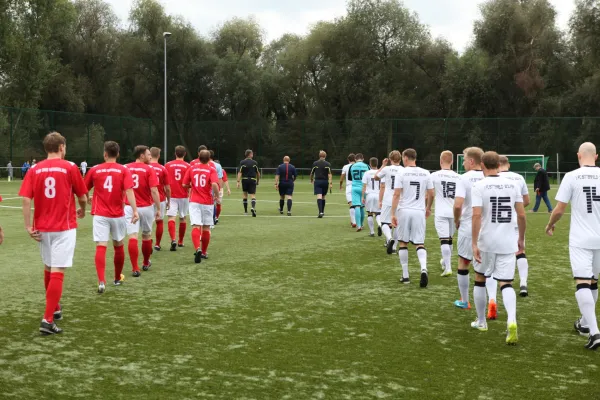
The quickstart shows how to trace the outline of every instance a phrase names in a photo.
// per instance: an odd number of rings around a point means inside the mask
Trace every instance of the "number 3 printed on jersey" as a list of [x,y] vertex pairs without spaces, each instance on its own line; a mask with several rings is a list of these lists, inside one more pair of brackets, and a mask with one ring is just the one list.
[[136,189],[139,187],[139,175],[137,174],[132,174],[132,178],[134,183],[133,188]]

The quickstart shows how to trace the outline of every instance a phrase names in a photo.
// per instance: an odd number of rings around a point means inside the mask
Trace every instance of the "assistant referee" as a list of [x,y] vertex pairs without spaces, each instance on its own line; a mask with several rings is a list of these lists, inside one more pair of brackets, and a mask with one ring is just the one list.
[[253,150],[246,150],[245,155],[245,159],[241,161],[239,171],[237,177],[237,188],[240,188],[240,180],[242,183],[244,212],[247,216],[248,200],[248,194],[251,198],[251,212],[253,217],[256,217],[256,188],[260,179],[260,174],[257,162],[253,158]]
[[287,215],[291,217],[292,201],[292,197],[294,189],[294,185],[297,175],[295,167],[290,162],[290,157],[286,156],[283,159],[283,164],[280,164],[276,172],[275,181],[275,187],[279,192],[280,196],[279,209],[280,214],[283,214],[284,201],[287,197]]
[[314,183],[314,194],[317,195],[317,201],[319,213],[318,218],[323,218],[326,202],[326,196],[332,185],[332,181],[331,164],[326,161],[326,152],[321,150],[319,154],[319,160],[314,162],[310,175],[311,183]]

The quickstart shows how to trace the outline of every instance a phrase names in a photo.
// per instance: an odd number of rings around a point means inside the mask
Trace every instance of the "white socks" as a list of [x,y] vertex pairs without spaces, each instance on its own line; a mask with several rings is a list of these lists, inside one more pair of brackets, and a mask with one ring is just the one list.
[[421,271],[427,271],[427,252],[425,248],[421,247],[416,250],[421,269]]
[[386,239],[386,242],[388,242],[391,240],[392,236],[392,234],[390,226],[388,224],[384,224],[383,226],[382,224],[382,231]]
[[409,278],[408,265],[408,249],[406,248],[401,248],[398,253],[399,255],[400,263],[402,267],[403,273],[403,278]]
[[442,244],[441,247],[441,252],[445,268],[445,271],[451,271],[451,259],[452,249],[450,245],[448,244]]
[[590,335],[594,335],[599,333],[595,311],[595,302],[589,284],[581,284],[577,285],[577,289],[578,288],[575,294],[581,312],[586,324],[590,330]]
[[516,323],[516,294],[512,285],[506,285],[501,288],[503,301],[507,314],[507,324]]
[[355,210],[354,208],[350,208],[349,211],[351,222],[354,226],[356,223]]
[[473,295],[477,314],[478,322],[481,326],[486,323],[486,308],[487,304],[486,293],[486,284],[482,282],[477,282],[477,280],[474,284],[474,291]]
[[380,215],[376,215],[376,218],[375,219],[378,226],[380,227],[382,226],[381,222]]
[[486,280],[486,284],[485,286],[487,290],[487,295],[490,301],[494,300],[492,301],[496,302],[497,298],[497,292],[498,282],[492,277],[491,277]]
[[528,267],[528,261],[526,257],[521,257],[523,258],[517,258],[517,263],[518,271],[520,279],[520,283],[519,281],[520,286],[527,286],[528,274],[529,265]]
[[374,221],[372,216],[368,216],[368,224],[370,231],[371,234],[374,234]]
[[458,270],[457,281],[458,279],[458,285],[461,297],[461,301],[469,303],[469,271],[467,270]]

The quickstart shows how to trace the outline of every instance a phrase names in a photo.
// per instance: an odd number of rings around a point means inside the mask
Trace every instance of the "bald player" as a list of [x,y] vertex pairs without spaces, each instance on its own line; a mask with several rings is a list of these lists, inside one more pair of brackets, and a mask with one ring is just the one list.
[[562,181],[556,196],[557,204],[554,209],[546,228],[546,233],[551,237],[555,229],[555,225],[565,213],[568,204],[571,203],[571,214],[569,238],[569,252],[573,276],[576,283],[576,298],[582,317],[575,322],[575,328],[581,335],[588,335],[588,341],[584,348],[594,350],[600,347],[600,333],[597,322],[595,307],[598,296],[598,276],[600,272],[600,171],[596,165],[597,157],[596,148],[594,144],[588,142],[581,145],[578,152],[579,169],[567,173]]

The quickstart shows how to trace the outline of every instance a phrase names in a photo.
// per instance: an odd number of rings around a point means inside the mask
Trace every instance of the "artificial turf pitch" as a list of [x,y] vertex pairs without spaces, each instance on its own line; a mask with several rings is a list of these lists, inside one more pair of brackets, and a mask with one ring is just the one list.
[[[107,293],[98,296],[90,216],[79,222],[74,267],[67,272],[63,296],[64,320],[59,322],[63,335],[42,338],[37,331],[44,306],[43,272],[36,244],[25,234],[17,192],[21,182],[1,183],[0,223],[5,229],[5,243],[0,246],[0,398],[171,399],[213,398],[224,399],[531,399],[600,399],[598,378],[600,354],[584,349],[585,339],[575,334],[572,325],[578,314],[568,256],[568,215],[559,224],[554,239],[544,236],[547,213],[528,214],[527,252],[530,265],[529,298],[518,298],[519,346],[505,346],[505,315],[499,292],[499,320],[489,322],[489,332],[482,333],[469,328],[476,310],[459,310],[452,306],[458,295],[456,276],[440,278],[440,251],[431,217],[428,222],[427,240],[430,280],[428,289],[419,289],[417,254],[410,250],[409,267],[413,283],[404,286],[397,281],[402,272],[397,257],[386,255],[382,240],[350,229],[344,193],[336,189],[328,198],[325,219],[317,219],[316,202],[308,181],[297,182],[292,217],[278,215],[278,196],[271,181],[264,180],[258,188],[258,218],[243,217],[240,191],[225,199],[221,221],[213,232],[208,261],[195,265],[188,228],[185,248],[173,253],[168,251],[169,238],[165,228],[162,252],[154,252],[152,269],[137,279],[131,276],[128,256],[125,263],[126,281],[122,287],[107,286]],[[108,247],[107,280],[112,277],[112,247]]]

